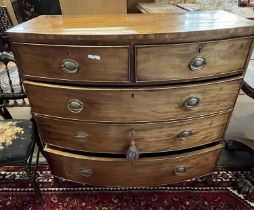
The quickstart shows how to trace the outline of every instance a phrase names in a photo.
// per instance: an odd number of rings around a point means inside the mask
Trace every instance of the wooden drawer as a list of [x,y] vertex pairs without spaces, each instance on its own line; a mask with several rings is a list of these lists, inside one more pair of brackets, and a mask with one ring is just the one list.
[[163,185],[208,174],[214,170],[221,150],[221,144],[213,147],[179,155],[148,158],[144,158],[134,162],[121,158],[109,158],[85,156],[64,152],[63,152],[46,147],[44,151],[50,165],[53,175],[77,182],[85,183],[93,185],[104,186],[119,186],[123,187],[144,186],[150,186]]
[[19,67],[22,71],[24,77],[32,79],[43,79],[59,81],[80,82],[78,83],[93,82],[129,82],[129,46],[91,46],[57,45],[24,44],[18,43],[14,43],[14,48],[15,48],[19,63]]
[[91,123],[77,121],[63,120],[36,115],[35,119],[36,119],[42,137],[45,144],[49,144],[69,149],[91,152],[106,153],[120,153],[125,154],[129,147],[132,137],[131,132],[134,131],[135,133],[133,137],[138,149],[141,153],[159,152],[177,150],[194,147],[210,143],[218,139],[222,139],[229,115],[229,113],[224,113],[224,114],[189,120],[172,122],[158,123],[134,124],[113,124]]
[[[191,118],[197,116],[208,115],[222,111],[228,110],[233,108],[238,92],[240,86],[241,78],[232,79],[209,83],[203,83],[191,85],[142,88],[87,88],[68,86],[53,85],[26,81],[24,83],[31,105],[33,112],[57,117],[82,120],[87,121],[114,122],[118,123],[139,122],[164,121]],[[194,107],[188,106],[192,104]]]
[[[136,78],[138,82],[148,82],[171,81],[183,80],[190,81],[197,79],[205,79],[217,77],[227,74],[241,73],[243,71],[250,47],[252,39],[248,38],[243,39],[236,39],[221,41],[205,42],[190,44],[180,44],[158,45],[136,45]],[[201,68],[203,63],[207,65]],[[190,68],[190,63],[194,63],[192,65]],[[193,67],[201,67],[199,68],[195,68]]]

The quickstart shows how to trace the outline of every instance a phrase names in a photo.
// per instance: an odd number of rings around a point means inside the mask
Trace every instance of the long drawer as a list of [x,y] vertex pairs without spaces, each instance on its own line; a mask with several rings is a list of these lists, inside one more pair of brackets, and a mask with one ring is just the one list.
[[196,79],[205,79],[217,77],[227,74],[241,73],[243,71],[252,39],[248,38],[244,38],[242,39],[234,39],[230,40],[206,42],[187,44],[150,45],[140,45],[136,46],[136,74],[138,82],[153,82],[185,80],[192,81]]
[[188,85],[142,88],[86,88],[80,87],[55,85],[25,81],[24,83],[32,108],[33,112],[57,117],[82,120],[87,121],[124,123],[133,122],[140,122],[163,121],[189,118],[211,114],[231,109],[234,105],[240,87],[241,77],[209,83],[203,83]]
[[36,44],[14,43],[13,46],[14,46],[19,63],[19,67],[21,70],[24,77],[31,79],[43,79],[56,81],[77,82],[81,83],[88,82],[98,83],[99,82],[118,82],[122,83],[129,82],[129,46],[95,46],[61,45],[44,45]]
[[172,122],[158,123],[132,124],[114,124],[92,123],[78,121],[64,120],[37,115],[35,117],[44,143],[69,149],[98,153],[120,153],[125,154],[129,148],[131,140],[134,139],[138,150],[143,153],[170,151],[190,148],[207,144],[219,139],[222,139],[229,115],[229,113],[224,113],[222,114],[195,119]]
[[93,157],[80,155],[64,152],[47,147],[46,147],[44,151],[51,168],[53,175],[77,182],[100,186],[119,186],[123,187],[142,186],[150,186],[163,185],[183,180],[208,174],[213,171],[220,154],[221,144],[213,147],[179,155],[158,157],[148,158],[144,158],[134,162],[128,161],[123,158],[113,158]]

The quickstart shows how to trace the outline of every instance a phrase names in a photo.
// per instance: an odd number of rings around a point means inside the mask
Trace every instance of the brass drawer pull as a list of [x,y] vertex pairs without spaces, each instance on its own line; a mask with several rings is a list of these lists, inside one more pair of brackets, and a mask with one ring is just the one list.
[[80,141],[87,141],[88,137],[88,134],[87,134],[83,132],[77,132],[79,133],[75,134],[74,138]]
[[176,167],[174,173],[177,175],[184,174],[186,172],[186,168],[183,166],[178,166],[180,167]]
[[139,159],[140,153],[135,144],[135,142],[134,138],[136,134],[135,130],[133,128],[130,130],[131,138],[132,139],[128,150],[126,154],[126,159],[130,161],[134,161]]
[[136,146],[135,147],[135,142],[136,141],[132,140],[129,148],[126,154],[126,159],[130,161],[134,161],[139,159],[140,153]]
[[83,107],[84,107],[83,102],[80,101],[76,99],[73,99],[69,101],[67,106],[69,110],[70,111],[74,113],[78,113],[82,111]]
[[93,174],[91,169],[84,169],[80,171],[80,174],[85,177],[89,177]]
[[199,71],[203,69],[207,63],[207,61],[204,57],[196,56],[197,57],[193,57],[190,61],[189,66],[190,70],[195,71]]
[[200,102],[200,99],[196,97],[191,97],[189,98],[184,102],[184,106],[189,109],[195,108],[195,107],[199,106]]
[[64,59],[62,62],[62,63],[61,67],[64,72],[72,74],[77,73],[79,68],[79,65],[75,60],[71,59]]
[[183,140],[189,137],[193,134],[192,131],[183,131],[179,134],[179,138],[183,139]]

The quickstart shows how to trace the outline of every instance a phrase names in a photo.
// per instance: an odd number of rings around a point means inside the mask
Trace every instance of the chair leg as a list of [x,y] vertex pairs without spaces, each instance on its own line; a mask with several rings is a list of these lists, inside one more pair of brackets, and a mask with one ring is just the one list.
[[39,148],[39,149],[41,152],[42,154],[43,152],[43,150],[44,146],[42,141],[41,140],[38,130],[37,125],[34,119],[34,117],[32,117],[31,120],[33,122],[34,128],[34,134],[36,143]]
[[39,148],[37,152],[35,165],[32,173],[31,169],[32,161],[32,160],[35,148],[35,144],[34,142],[31,154],[29,159],[27,163],[26,161],[25,168],[25,170],[27,175],[37,196],[39,197],[40,203],[44,209],[43,203],[44,204],[43,196],[36,181],[36,176],[39,160],[39,153],[40,155]]
[[32,162],[33,156],[35,148],[35,142],[34,140],[32,147],[31,153],[29,158],[28,161],[28,166],[30,169]]
[[5,119],[13,119],[11,115],[8,110],[4,107],[2,108],[0,108],[0,115]]
[[39,163],[39,161],[40,151],[38,147],[36,158],[36,160],[33,172],[33,178],[35,182],[36,180],[36,176]]
[[28,165],[27,163],[25,166],[25,169],[27,176],[29,179],[36,194],[39,198],[40,203],[43,207],[44,201],[43,196],[38,185],[34,176],[34,174],[32,174],[30,169],[31,169]]

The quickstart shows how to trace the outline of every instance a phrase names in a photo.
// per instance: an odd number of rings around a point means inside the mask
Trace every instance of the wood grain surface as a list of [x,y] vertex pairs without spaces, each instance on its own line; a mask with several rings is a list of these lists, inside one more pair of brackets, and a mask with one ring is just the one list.
[[[70,86],[55,85],[26,81],[24,83],[33,112],[62,118],[77,119],[85,121],[93,121],[122,123],[135,122],[165,121],[170,120],[190,118],[228,110],[233,108],[241,83],[242,77],[237,77],[232,79],[222,80],[215,82],[200,83],[189,85],[168,86],[160,87],[138,88],[90,88]],[[73,100],[80,101],[83,105],[83,109],[78,113],[71,112],[68,108],[68,103]],[[193,96],[200,100],[199,106],[192,109],[185,108],[184,102]]]
[[184,14],[138,14],[108,15],[66,16],[41,16],[26,22],[8,30],[8,34],[11,40],[17,42],[67,44],[68,43],[77,44],[105,42],[112,43],[120,42],[127,43],[137,40],[141,43],[174,43],[223,39],[235,37],[253,36],[254,32],[254,22],[223,11],[203,11]]
[[[114,82],[129,82],[129,46],[86,46],[44,45],[13,43],[20,65],[19,67],[23,73],[24,77],[28,76],[42,78],[49,78],[61,81],[61,80],[65,80],[73,82]],[[74,59],[79,65],[78,71],[75,73],[67,73],[62,70],[61,66],[64,60],[65,59]]]
[[[119,186],[123,187],[146,186],[152,186],[163,185],[205,175],[213,171],[220,154],[221,145],[220,145],[190,153],[185,153],[181,155],[151,158],[144,158],[134,162],[128,161],[122,158],[105,158],[91,157],[63,152],[47,147],[45,148],[44,152],[49,162],[51,171],[52,171],[53,175],[77,182],[100,186]],[[185,167],[185,172],[181,174],[175,174],[175,169],[178,167]],[[81,171],[88,176],[81,175]]]
[[[248,54],[252,39],[233,39],[229,40],[212,42],[203,42],[191,44],[165,45],[152,45],[136,46],[136,69],[137,81],[144,82],[159,81],[182,80],[191,80],[199,78],[203,78],[207,79],[212,76],[218,76],[229,73],[239,73],[243,71]],[[203,68],[204,69],[194,71],[190,69],[189,64],[191,59],[196,57],[202,57],[206,59],[207,63]]]
[[[223,113],[221,114],[207,117],[181,121],[158,123],[134,124],[112,124],[90,123],[77,121],[63,120],[37,115],[35,117],[38,126],[44,143],[53,145],[68,149],[90,152],[126,154],[132,138],[135,140],[136,146],[141,153],[152,153],[177,150],[199,146],[207,144],[219,139],[222,139],[227,122],[229,113]],[[185,139],[180,139],[179,134],[184,131],[191,131],[193,134]],[[77,135],[86,135],[87,138],[78,137]],[[132,129],[136,134],[132,137],[131,133]]]

